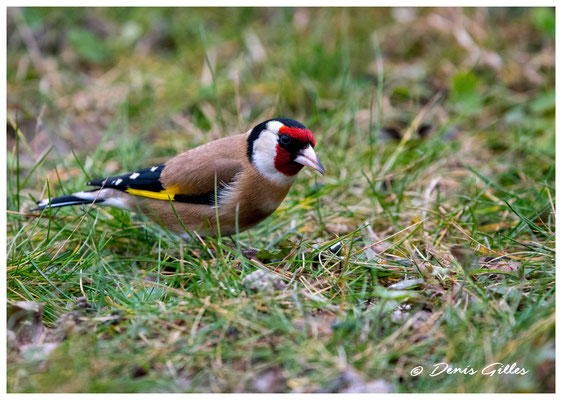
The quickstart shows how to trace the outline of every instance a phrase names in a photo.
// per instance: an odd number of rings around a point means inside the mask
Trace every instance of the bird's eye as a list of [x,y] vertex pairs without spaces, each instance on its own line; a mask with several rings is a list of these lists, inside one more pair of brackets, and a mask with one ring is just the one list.
[[282,134],[279,138],[279,143],[286,146],[290,144],[292,142],[292,138],[288,135],[286,134]]

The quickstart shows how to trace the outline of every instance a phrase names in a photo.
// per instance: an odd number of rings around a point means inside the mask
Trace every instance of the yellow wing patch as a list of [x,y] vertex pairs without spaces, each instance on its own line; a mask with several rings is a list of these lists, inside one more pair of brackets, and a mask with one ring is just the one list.
[[174,185],[170,187],[158,192],[149,191],[149,190],[134,189],[130,188],[126,189],[126,192],[132,195],[162,200],[174,200],[175,195],[179,193],[179,185]]

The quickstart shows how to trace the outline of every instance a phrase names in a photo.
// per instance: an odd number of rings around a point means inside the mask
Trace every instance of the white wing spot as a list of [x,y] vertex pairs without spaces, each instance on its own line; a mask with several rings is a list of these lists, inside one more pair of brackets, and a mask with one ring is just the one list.
[[135,172],[136,173],[134,173],[130,175],[130,179],[133,180],[137,178],[140,174]]
[[119,185],[122,181],[122,179],[118,179],[112,183],[116,184],[114,185]]
[[157,167],[155,166],[151,168],[151,172],[152,172],[156,171]]

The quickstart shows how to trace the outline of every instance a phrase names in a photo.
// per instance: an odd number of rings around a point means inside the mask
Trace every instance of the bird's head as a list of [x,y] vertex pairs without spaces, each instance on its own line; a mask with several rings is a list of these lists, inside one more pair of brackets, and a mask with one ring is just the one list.
[[299,122],[291,119],[281,118],[275,118],[259,124],[252,129],[248,138],[248,156],[253,165],[267,178],[280,183],[291,183],[303,166],[308,166],[324,175],[325,171],[314,150],[315,140],[311,132]]

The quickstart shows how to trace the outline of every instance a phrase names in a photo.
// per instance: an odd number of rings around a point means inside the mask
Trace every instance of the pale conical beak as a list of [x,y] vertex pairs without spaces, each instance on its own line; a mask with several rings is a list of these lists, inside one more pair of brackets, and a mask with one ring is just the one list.
[[319,172],[323,175],[325,174],[325,170],[323,166],[312,147],[312,146],[308,145],[307,147],[300,151],[294,161],[305,166],[307,166]]

